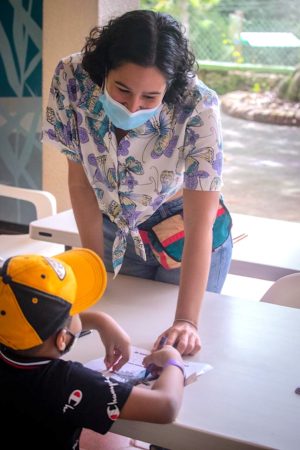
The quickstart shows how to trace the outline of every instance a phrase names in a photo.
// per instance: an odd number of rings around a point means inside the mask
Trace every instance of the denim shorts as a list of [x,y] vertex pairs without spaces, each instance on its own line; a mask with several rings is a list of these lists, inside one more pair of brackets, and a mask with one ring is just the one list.
[[[180,273],[180,268],[168,270],[162,267],[154,255],[149,245],[145,243],[146,261],[136,254],[132,237],[128,236],[126,253],[125,254],[123,264],[119,273],[122,274],[179,285]],[[207,286],[207,291],[220,293],[224,283],[230,266],[232,254],[232,239],[230,234],[227,239],[222,245],[212,252],[209,276]],[[179,198],[164,204],[148,219],[138,227],[144,230],[150,229],[154,224],[158,223],[161,219],[166,218],[176,213],[181,212],[183,207],[182,198]],[[112,247],[117,229],[116,225],[110,221],[108,217],[104,215],[103,218],[104,240],[104,248],[105,252],[104,257],[106,269],[110,272],[113,272],[112,259]]]

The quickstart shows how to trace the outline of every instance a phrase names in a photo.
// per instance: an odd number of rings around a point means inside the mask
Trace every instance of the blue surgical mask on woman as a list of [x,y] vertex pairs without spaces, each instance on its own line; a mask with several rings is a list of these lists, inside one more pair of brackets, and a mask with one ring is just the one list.
[[115,126],[123,130],[128,130],[136,128],[147,122],[150,119],[156,114],[161,106],[161,103],[154,108],[150,109],[143,109],[132,113],[124,106],[120,103],[113,99],[108,93],[105,86],[104,91],[100,98],[103,105],[104,110],[114,125]]

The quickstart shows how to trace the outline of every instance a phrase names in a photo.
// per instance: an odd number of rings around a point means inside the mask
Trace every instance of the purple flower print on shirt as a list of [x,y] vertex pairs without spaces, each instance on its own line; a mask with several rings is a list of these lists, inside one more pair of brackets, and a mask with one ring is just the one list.
[[125,177],[124,177],[120,183],[120,184],[125,185],[127,185],[129,191],[133,191],[134,187],[138,184],[137,182],[132,175],[133,174],[127,173],[126,173]]
[[132,225],[136,220],[139,214],[136,211],[137,206],[135,202],[130,198],[130,193],[126,193],[120,192],[119,196],[123,215],[126,220],[127,224],[128,224]]
[[84,144],[88,142],[89,140],[88,134],[85,128],[79,126],[82,124],[83,119],[81,113],[80,114],[77,110],[76,115],[78,129],[78,133],[80,142]]
[[155,212],[163,202],[165,199],[166,195],[164,194],[159,194],[150,204],[152,207]]
[[169,143],[166,147],[164,151],[164,155],[169,158],[172,157],[172,156],[177,144],[179,136],[175,135],[176,136],[173,136],[169,142]]
[[94,154],[92,153],[90,154],[89,154],[87,159],[89,164],[93,166],[97,167],[97,160]]
[[65,125],[58,121],[57,126],[61,140],[66,146],[71,146],[72,144],[72,130],[71,123],[69,122]]
[[109,123],[108,118],[104,118],[104,120],[99,120],[92,117],[86,117],[85,121],[88,129],[90,131],[89,135],[91,135],[92,139],[94,142],[98,151],[102,154],[107,152],[107,148],[104,143],[103,137],[107,132]]
[[213,161],[212,166],[217,172],[218,175],[220,176],[222,172],[223,158],[222,152],[218,152],[216,156],[216,159]]
[[117,151],[117,155],[120,156],[127,156],[129,154],[129,150],[130,142],[128,140],[122,139],[118,147]]
[[55,70],[55,75],[59,75],[60,70],[64,68],[64,65],[62,61],[60,61],[57,66]]
[[133,228],[135,225],[138,218],[141,213],[136,210],[135,207],[129,207],[126,205],[121,204],[123,216],[126,220],[127,224],[128,224],[129,228]]
[[199,162],[191,155],[187,157],[187,161],[186,162],[187,166],[186,170],[184,174],[184,183],[187,188],[193,190],[197,189],[198,183],[198,179],[204,178],[208,178],[209,176],[208,172],[207,171],[199,170]]
[[134,174],[138,175],[142,175],[144,172],[143,167],[140,161],[131,156],[126,158],[125,163],[120,163],[119,166],[119,176],[120,184],[123,185],[127,185],[129,190],[132,191],[134,188],[138,183],[135,179],[133,175]]
[[82,144],[83,142],[83,144],[88,142],[89,140],[88,135],[85,129],[81,127],[78,128],[79,139]]
[[50,130],[45,130],[45,133],[49,136],[47,137],[51,140],[55,140],[58,141],[58,139],[56,135],[56,134],[53,129],[48,129]]
[[88,163],[92,166],[96,167],[96,169],[93,178],[102,183],[107,187],[110,192],[116,189],[117,185],[116,171],[114,167],[106,167],[107,159],[107,155],[98,156],[97,159],[93,153],[92,153],[88,155]]
[[94,154],[89,154],[87,159],[89,164],[92,166],[94,166],[96,169],[94,175],[94,179],[96,180],[104,183],[105,179],[105,177],[104,177],[99,169],[97,162],[97,160]]
[[185,146],[190,145],[194,147],[195,146],[197,141],[199,138],[199,134],[197,134],[194,130],[189,127],[187,127],[186,131],[185,142]]
[[177,122],[180,124],[184,123],[189,116],[193,110],[189,105],[185,105],[179,112],[177,116]]
[[[169,137],[170,133],[170,118],[165,114],[161,113],[160,116],[160,121],[158,122],[154,122],[156,123],[156,127],[152,127],[153,132],[153,134],[157,134],[159,138],[156,143],[152,151],[151,152],[151,156],[153,159],[157,159],[161,157],[164,153],[166,145],[169,145],[170,143]],[[148,127],[149,131],[150,129],[150,125],[153,126],[152,125],[151,121]],[[172,150],[172,148],[169,149]]]
[[98,149],[99,153],[103,153],[107,151],[107,148],[103,145],[104,144],[98,143],[96,145],[97,147],[97,151]]
[[76,111],[77,126],[78,125],[79,127],[82,123],[83,119],[82,114],[78,111]]
[[214,105],[218,106],[218,97],[217,99],[216,95],[212,95],[210,92],[206,92],[203,98],[203,103],[206,107],[210,107]]
[[186,97],[185,102],[176,113],[176,116],[178,123],[184,123],[192,113],[194,110],[196,105],[199,101],[201,99],[201,95],[198,90],[194,89],[190,91],[188,96]]
[[77,98],[77,94],[78,88],[76,82],[77,81],[73,78],[71,79],[69,79],[67,85],[67,89],[70,101],[74,101],[75,102]]
[[198,173],[198,177],[201,178],[208,178],[209,176],[208,172],[206,171],[200,170]]
[[184,176],[184,182],[187,189],[189,189],[196,190],[198,186],[198,180],[200,181],[201,178],[208,178],[209,176],[208,172],[204,171],[201,170],[201,171],[194,173],[185,173]]
[[59,111],[64,109],[64,102],[65,98],[64,94],[61,93],[58,89],[54,87],[52,91],[53,91],[53,96],[55,99],[57,103]]
[[190,173],[185,173],[184,176],[184,183],[187,189],[195,190],[197,188],[198,182],[198,178],[197,174]]

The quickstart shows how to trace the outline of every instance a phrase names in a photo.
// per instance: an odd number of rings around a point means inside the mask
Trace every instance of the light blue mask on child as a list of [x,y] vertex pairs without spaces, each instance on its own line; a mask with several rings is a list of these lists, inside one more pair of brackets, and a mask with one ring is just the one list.
[[120,103],[114,100],[108,93],[105,86],[104,92],[100,97],[105,112],[108,116],[112,122],[114,126],[123,130],[128,130],[136,128],[147,122],[150,119],[157,113],[161,106],[160,104],[154,108],[150,109],[145,109],[137,111],[132,113],[124,106]]

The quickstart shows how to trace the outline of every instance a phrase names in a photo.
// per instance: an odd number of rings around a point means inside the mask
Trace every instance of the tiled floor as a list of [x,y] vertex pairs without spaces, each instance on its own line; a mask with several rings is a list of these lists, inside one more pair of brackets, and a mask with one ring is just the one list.
[[222,112],[222,123],[224,143],[224,163],[223,174],[224,184],[222,191],[227,206],[231,212],[253,215],[283,220],[300,222],[300,210],[299,206],[300,192],[299,178],[300,164],[299,152],[300,128],[295,127],[262,123],[235,118]]

